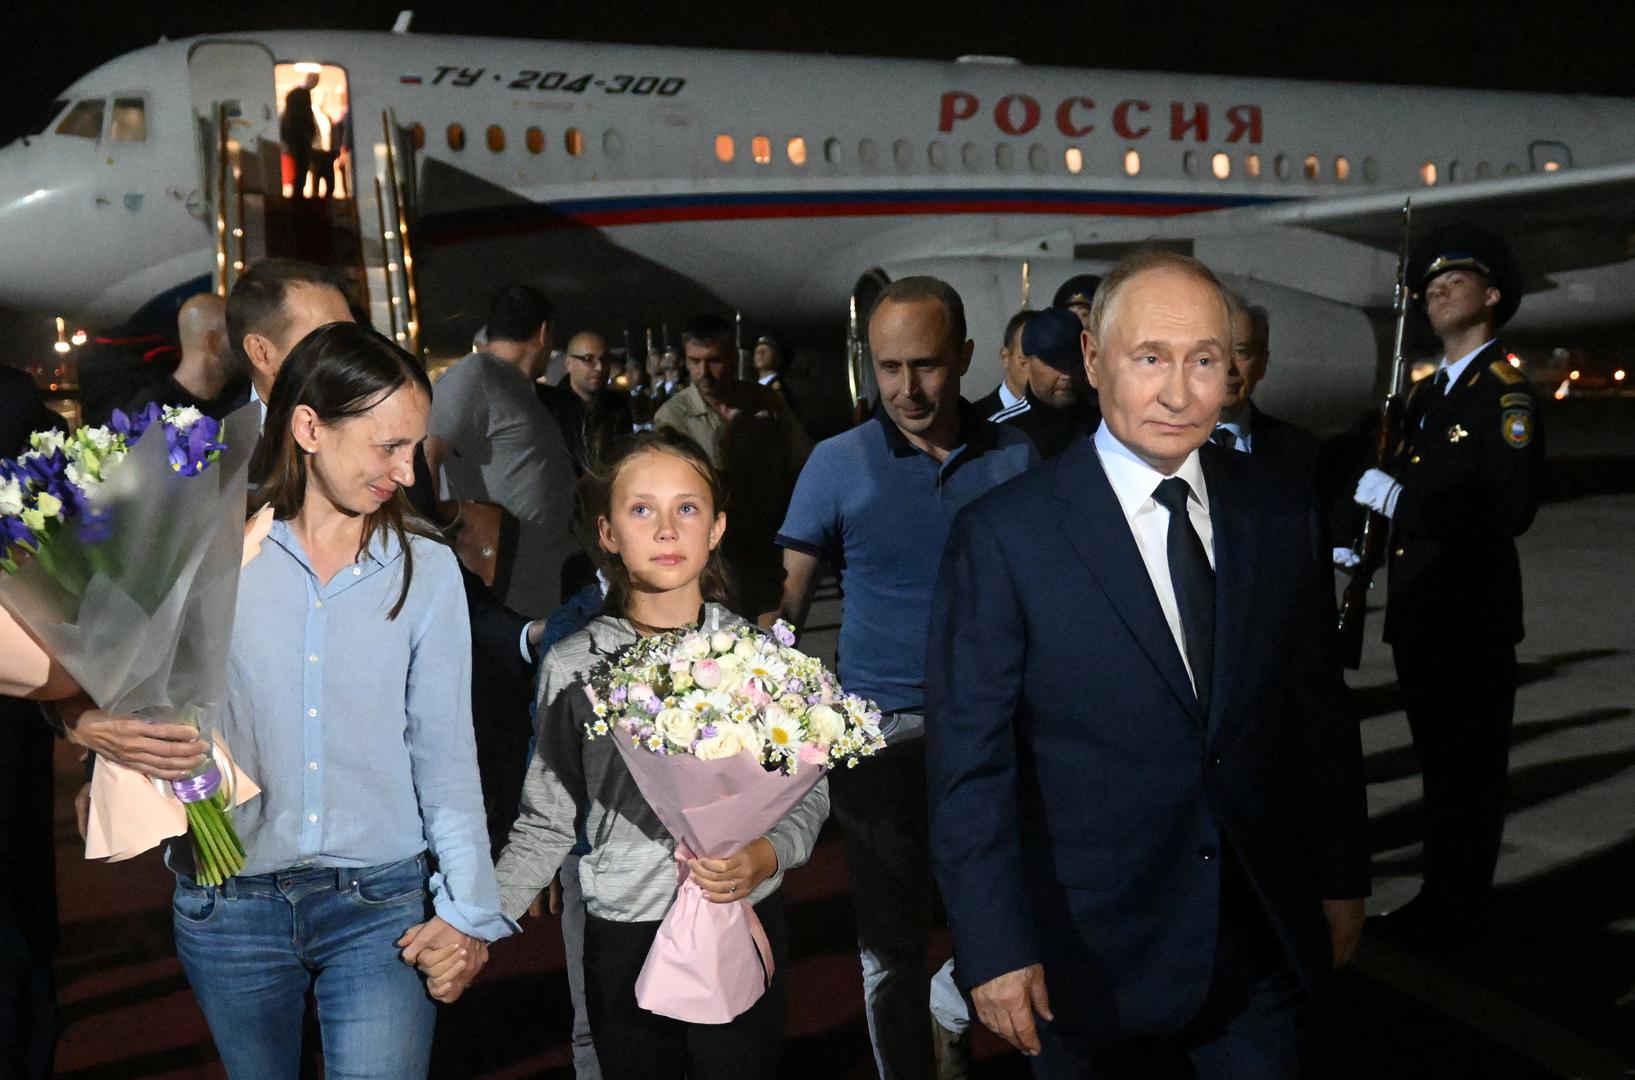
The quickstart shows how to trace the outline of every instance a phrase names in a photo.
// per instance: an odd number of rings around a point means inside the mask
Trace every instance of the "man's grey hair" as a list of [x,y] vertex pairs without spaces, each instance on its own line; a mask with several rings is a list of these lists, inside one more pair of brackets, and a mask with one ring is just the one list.
[[[1135,277],[1151,271],[1172,270],[1189,275],[1213,288],[1219,297],[1227,319],[1229,338],[1231,333],[1230,313],[1235,309],[1231,293],[1203,262],[1186,255],[1159,249],[1146,249],[1135,252],[1121,261],[1104,277],[1091,305],[1088,332],[1099,351],[1104,342],[1107,314],[1118,294]],[[1225,344],[1230,348],[1232,343],[1229,339]]]

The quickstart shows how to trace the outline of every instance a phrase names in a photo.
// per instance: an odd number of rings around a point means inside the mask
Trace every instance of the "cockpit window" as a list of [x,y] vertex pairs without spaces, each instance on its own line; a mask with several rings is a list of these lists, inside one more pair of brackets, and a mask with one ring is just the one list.
[[43,134],[63,111],[68,104],[68,99],[59,99],[52,102],[48,109],[28,128],[30,134]]
[[146,140],[145,104],[143,98],[131,97],[120,97],[113,100],[111,139],[116,142],[140,142]]
[[104,99],[83,100],[75,104],[59,123],[56,128],[56,134],[99,140],[101,134],[105,103]]

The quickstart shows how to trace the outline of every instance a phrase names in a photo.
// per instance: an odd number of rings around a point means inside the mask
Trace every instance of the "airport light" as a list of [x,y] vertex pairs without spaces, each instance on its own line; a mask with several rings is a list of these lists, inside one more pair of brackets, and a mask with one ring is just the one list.
[[1520,357],[1514,353],[1507,354],[1507,359],[1511,366],[1518,369],[1521,365]]
[[1568,395],[1572,380],[1568,379],[1562,381],[1554,392],[1553,397],[1557,400],[1564,400]]
[[87,332],[83,329],[77,329],[70,338],[71,344],[75,347],[83,346],[88,339]]
[[1621,368],[1614,371],[1613,376],[1614,381],[1619,382],[1623,382],[1626,378],[1626,371]]
[[60,354],[65,354],[69,352],[71,347],[66,336],[66,325],[64,317],[58,316],[55,320],[57,339],[54,345],[55,351]]
[[54,350],[60,354],[65,354],[69,352],[71,347],[67,341],[59,340],[54,345]]
[[1581,373],[1579,369],[1574,369],[1568,374],[1568,379],[1575,382],[1581,378]]

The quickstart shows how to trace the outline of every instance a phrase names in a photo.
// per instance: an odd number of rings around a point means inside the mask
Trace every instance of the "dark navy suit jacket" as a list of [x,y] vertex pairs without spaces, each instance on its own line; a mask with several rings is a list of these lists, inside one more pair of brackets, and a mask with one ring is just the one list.
[[1196,1015],[1209,988],[1218,932],[1222,857],[1237,857],[1291,962],[1310,986],[1331,968],[1330,947],[1320,899],[1364,897],[1369,889],[1360,740],[1335,655],[1331,587],[1308,553],[1315,512],[1309,491],[1295,491],[1241,456],[1206,446],[1201,450],[1214,537],[1217,595],[1214,672],[1208,715],[1203,715],[1129,527],[1091,440],[1080,438],[1059,457],[1003,485],[965,509],[954,523],[934,600],[927,664],[928,779],[934,864],[953,930],[957,978],[966,987],[1041,962],[1059,1030],[1092,1039],[1176,1031]]

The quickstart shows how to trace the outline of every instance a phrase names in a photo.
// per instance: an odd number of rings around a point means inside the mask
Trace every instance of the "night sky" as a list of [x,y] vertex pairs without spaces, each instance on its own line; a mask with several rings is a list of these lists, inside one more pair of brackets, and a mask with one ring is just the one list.
[[[1014,56],[1027,63],[1607,94],[1635,96],[1635,18],[1629,4],[1401,2],[1264,1],[1252,4],[973,3],[905,4],[827,0],[803,3],[625,3],[462,0],[417,6],[413,30],[424,32],[936,58],[978,53]],[[108,59],[167,36],[277,28],[388,29],[404,2],[277,0],[254,4],[166,0],[109,3],[18,1],[7,10],[4,106],[0,111],[0,143],[12,140],[74,78]]]

